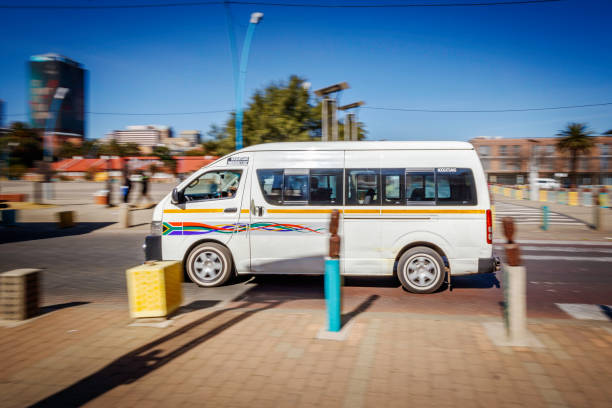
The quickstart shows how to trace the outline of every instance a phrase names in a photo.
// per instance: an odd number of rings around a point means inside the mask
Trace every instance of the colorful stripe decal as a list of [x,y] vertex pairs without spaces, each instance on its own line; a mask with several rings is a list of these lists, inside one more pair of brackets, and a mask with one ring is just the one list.
[[254,231],[285,232],[314,233],[321,233],[325,231],[325,228],[320,228],[314,229],[302,225],[292,224],[283,224],[267,222],[249,224],[241,223],[214,225],[190,222],[163,222],[162,235],[199,235],[213,233],[220,233],[225,234],[237,232],[244,232],[249,230]]

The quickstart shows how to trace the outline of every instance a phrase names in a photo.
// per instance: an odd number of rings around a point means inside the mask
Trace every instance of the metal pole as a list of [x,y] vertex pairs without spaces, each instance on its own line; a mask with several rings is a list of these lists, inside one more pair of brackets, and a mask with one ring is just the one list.
[[541,229],[545,231],[549,230],[548,229],[549,221],[549,207],[545,205],[546,206],[542,206],[542,222]]
[[242,50],[238,82],[236,89],[236,150],[243,149],[243,134],[242,130],[243,120],[243,99],[247,68],[250,46],[256,25],[263,16],[263,13],[253,13],[248,27]]

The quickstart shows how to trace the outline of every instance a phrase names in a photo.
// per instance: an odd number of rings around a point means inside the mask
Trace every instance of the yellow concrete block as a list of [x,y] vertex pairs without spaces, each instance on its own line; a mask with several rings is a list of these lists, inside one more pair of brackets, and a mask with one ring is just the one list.
[[540,190],[539,193],[539,201],[546,202],[547,200],[547,191],[545,190]]
[[505,197],[510,197],[510,194],[511,192],[509,188],[504,187],[503,189],[503,193]]
[[578,192],[574,191],[570,191],[568,194],[568,205],[573,206],[578,206]]
[[516,199],[518,200],[522,200],[523,198],[523,191],[521,190],[517,190],[516,193]]
[[126,273],[130,312],[131,317],[135,318],[150,317],[164,317],[171,313],[179,307],[182,302],[182,281],[183,274],[182,263],[177,261],[161,261],[140,265],[127,270]]

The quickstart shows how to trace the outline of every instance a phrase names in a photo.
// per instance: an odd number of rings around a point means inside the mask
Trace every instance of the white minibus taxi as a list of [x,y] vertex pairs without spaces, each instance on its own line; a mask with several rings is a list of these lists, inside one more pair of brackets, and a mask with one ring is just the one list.
[[204,287],[220,286],[233,274],[323,274],[329,239],[328,228],[331,210],[338,209],[342,215],[339,231],[341,238],[341,274],[346,275],[396,275],[406,290],[417,293],[435,292],[445,280],[447,271],[453,276],[496,271],[498,262],[492,255],[492,222],[488,189],[482,166],[472,145],[464,142],[326,142],[274,143],[251,146],[230,154],[201,169],[182,182],[155,207],[151,234],[145,241],[146,259],[183,261],[186,272],[193,282]]

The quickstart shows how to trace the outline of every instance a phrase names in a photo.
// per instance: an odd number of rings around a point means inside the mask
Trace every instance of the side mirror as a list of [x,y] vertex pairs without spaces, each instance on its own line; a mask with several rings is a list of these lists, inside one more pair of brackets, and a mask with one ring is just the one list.
[[177,190],[177,188],[174,188],[172,191],[172,203],[175,204],[180,204],[184,202],[184,195],[182,191]]

